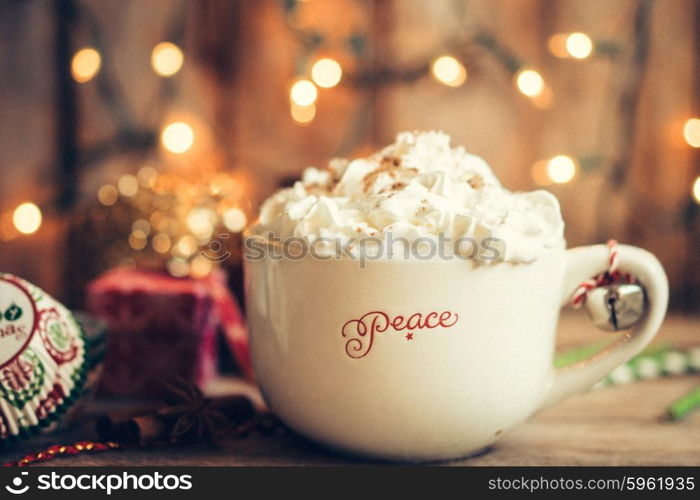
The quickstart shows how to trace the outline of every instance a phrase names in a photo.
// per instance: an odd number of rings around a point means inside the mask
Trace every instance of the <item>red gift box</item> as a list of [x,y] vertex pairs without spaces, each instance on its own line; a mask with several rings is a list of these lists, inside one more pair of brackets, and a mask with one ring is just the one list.
[[177,376],[196,383],[202,388],[215,376],[218,357],[216,335],[219,330],[223,331],[239,366],[247,377],[251,374],[248,358],[247,334],[239,307],[226,286],[226,275],[219,270],[204,278],[175,278],[164,274],[121,268],[117,268],[104,274],[89,284],[87,301],[90,312],[105,319],[109,325],[104,370],[98,391],[104,394],[123,395],[159,395],[162,391],[163,383]]

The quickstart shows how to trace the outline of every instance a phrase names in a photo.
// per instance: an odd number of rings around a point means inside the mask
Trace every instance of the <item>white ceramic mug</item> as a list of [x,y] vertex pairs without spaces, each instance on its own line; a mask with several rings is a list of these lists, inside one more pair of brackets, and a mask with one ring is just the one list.
[[574,393],[584,391],[643,349],[658,331],[667,307],[668,287],[665,273],[655,257],[641,248],[619,245],[619,270],[634,274],[646,288],[648,303],[646,314],[637,326],[604,352],[574,366],[556,370],[552,367],[559,308],[570,300],[577,285],[607,268],[609,253],[605,244],[568,250],[550,251],[531,263],[476,266],[461,259],[420,261],[399,259],[368,261],[364,270],[352,259],[318,261],[309,256],[299,260],[245,260],[247,313],[250,330],[252,359],[258,384],[269,406],[288,426],[315,441],[348,452],[392,460],[421,461],[455,458],[479,451],[537,411]]

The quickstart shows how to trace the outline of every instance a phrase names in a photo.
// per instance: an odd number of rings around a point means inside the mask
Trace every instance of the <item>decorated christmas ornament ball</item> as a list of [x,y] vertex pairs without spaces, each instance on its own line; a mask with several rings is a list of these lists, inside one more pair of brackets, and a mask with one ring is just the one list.
[[27,281],[12,275],[0,273],[0,442],[31,434],[55,421],[63,412],[81,394],[86,368],[86,347],[82,329],[69,310],[45,292]]

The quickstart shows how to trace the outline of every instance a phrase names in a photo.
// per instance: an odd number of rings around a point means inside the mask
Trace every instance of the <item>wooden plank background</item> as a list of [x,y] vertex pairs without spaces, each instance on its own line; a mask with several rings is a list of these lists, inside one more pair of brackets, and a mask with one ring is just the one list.
[[[191,162],[233,169],[245,175],[250,214],[286,178],[297,176],[306,165],[322,165],[333,155],[365,153],[390,141],[398,130],[440,128],[490,163],[505,186],[519,191],[536,188],[529,172],[533,162],[556,154],[599,155],[606,159],[603,169],[585,173],[569,184],[550,188],[561,200],[569,246],[597,242],[612,237],[650,249],[662,260],[674,289],[673,306],[699,290],[698,228],[685,227],[682,221],[692,179],[700,173],[700,156],[682,141],[682,123],[700,112],[698,101],[698,0],[656,1],[652,11],[648,70],[641,89],[630,173],[622,189],[602,192],[610,183],[608,171],[618,152],[621,131],[631,124],[620,123],[619,96],[629,70],[634,14],[641,0],[457,0],[453,1],[407,0],[355,2],[351,0],[300,1],[301,21],[322,31],[330,42],[318,55],[333,55],[351,72],[358,64],[340,45],[344,37],[358,30],[369,34],[369,51],[393,65],[431,58],[444,50],[444,42],[456,33],[478,26],[489,30],[524,61],[539,69],[555,94],[554,107],[541,111],[514,89],[510,76],[486,54],[470,59],[468,82],[458,90],[442,86],[428,76],[412,84],[385,86],[371,92],[343,86],[320,92],[317,116],[313,124],[301,128],[289,117],[288,88],[294,77],[300,48],[286,26],[280,1],[233,2],[210,0],[186,4],[185,67],[177,78],[177,98],[160,120],[185,117],[196,125],[197,141]],[[52,11],[47,2],[2,2],[0,14],[0,218],[23,200],[47,201],[56,195],[52,54],[54,49]],[[93,11],[111,52],[110,72],[120,84],[137,119],[145,124],[155,121],[146,104],[158,82],[147,63],[152,45],[167,37],[165,29],[181,4],[156,0],[94,1],[77,3]],[[70,214],[48,210],[44,229],[38,234],[0,243],[2,269],[20,274],[60,295],[65,273],[61,261]],[[552,33],[576,30],[619,45],[620,55],[580,61],[554,59],[545,49]],[[114,128],[93,84],[79,85],[80,140],[85,144],[109,136]],[[82,172],[79,192],[93,200],[97,187],[139,167],[144,159],[122,154]],[[76,47],[90,42],[85,26],[77,26]]]

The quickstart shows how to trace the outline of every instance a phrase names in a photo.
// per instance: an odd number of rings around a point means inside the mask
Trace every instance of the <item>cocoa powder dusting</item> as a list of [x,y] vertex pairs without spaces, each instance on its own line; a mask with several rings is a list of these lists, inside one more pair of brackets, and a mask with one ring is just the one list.
[[[381,158],[379,167],[371,172],[367,173],[363,179],[363,190],[366,194],[380,175],[384,173],[388,174],[391,178],[395,179],[401,172],[402,174],[411,173],[415,175],[418,171],[416,168],[401,168],[401,158],[399,157],[386,156]],[[402,182],[396,182],[390,186],[389,190],[393,191],[404,188],[406,184]]]
[[485,184],[483,178],[479,175],[474,175],[470,180],[469,178],[468,184],[474,189],[478,189],[483,188]]

